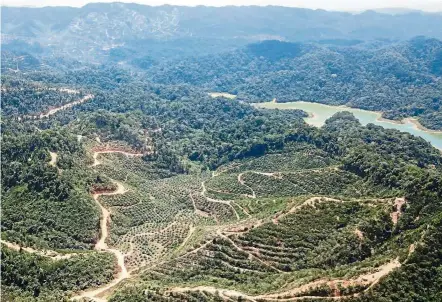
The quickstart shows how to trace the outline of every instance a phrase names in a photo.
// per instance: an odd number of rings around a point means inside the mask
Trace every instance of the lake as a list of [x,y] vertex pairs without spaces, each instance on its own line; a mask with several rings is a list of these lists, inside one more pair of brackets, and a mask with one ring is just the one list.
[[316,103],[300,101],[295,102],[283,103],[270,102],[253,104],[256,108],[279,109],[299,109],[305,111],[311,115],[304,119],[308,124],[321,127],[327,119],[337,112],[346,111],[353,113],[356,118],[364,125],[371,123],[381,126],[385,128],[394,129],[410,133],[414,135],[419,136],[430,142],[435,147],[442,150],[442,131],[427,131],[418,128],[416,124],[412,122],[412,119],[405,119],[403,123],[399,123],[380,119],[380,113],[376,112],[340,106],[332,106]]

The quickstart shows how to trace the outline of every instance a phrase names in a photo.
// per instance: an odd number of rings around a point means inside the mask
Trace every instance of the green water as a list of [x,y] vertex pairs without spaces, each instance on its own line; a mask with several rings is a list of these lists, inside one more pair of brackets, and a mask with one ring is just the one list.
[[254,104],[254,106],[258,108],[277,109],[300,109],[314,116],[305,118],[305,121],[310,124],[318,127],[322,126],[327,119],[337,112],[346,111],[353,113],[356,118],[364,125],[371,123],[384,127],[384,128],[395,129],[413,134],[421,137],[428,141],[437,148],[442,149],[442,132],[432,132],[419,129],[416,125],[409,121],[405,123],[401,124],[380,120],[378,121],[379,113],[365,110],[336,106],[331,106],[317,103],[305,102],[298,101],[300,102],[280,103],[275,103],[271,102]]

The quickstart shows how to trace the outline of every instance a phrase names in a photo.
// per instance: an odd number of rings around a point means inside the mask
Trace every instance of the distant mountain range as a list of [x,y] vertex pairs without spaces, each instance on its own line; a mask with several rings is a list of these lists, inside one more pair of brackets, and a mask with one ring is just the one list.
[[396,7],[392,7],[390,8],[384,8],[372,9],[372,11],[374,11],[378,13],[390,14],[391,15],[398,15],[414,13],[425,13],[425,11],[415,9],[407,8]]
[[237,48],[249,43],[264,40],[301,41],[344,40],[374,40],[389,41],[406,40],[419,35],[442,39],[442,14],[410,11],[397,11],[392,15],[393,11],[368,11],[358,14],[272,6],[216,7],[149,6],[134,4],[112,3],[93,3],[80,8],[62,7],[29,8],[21,7],[3,7],[1,24],[2,28],[2,46],[5,51],[24,52],[36,56],[64,57],[99,63],[116,56],[144,53],[154,57],[159,56],[165,57],[186,55],[215,53]]

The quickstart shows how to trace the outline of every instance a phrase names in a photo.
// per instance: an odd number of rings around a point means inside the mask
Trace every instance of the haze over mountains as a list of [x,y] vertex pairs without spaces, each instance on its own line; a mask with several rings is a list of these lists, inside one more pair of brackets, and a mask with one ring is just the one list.
[[210,7],[148,6],[135,4],[115,3],[108,4],[94,3],[80,8],[65,7],[24,8],[8,7],[2,8],[2,44],[5,50],[10,49],[29,53],[36,56],[46,55],[67,57],[89,62],[102,62],[117,52],[152,53],[158,56],[174,56],[178,54],[193,55],[198,50],[198,54],[220,52],[238,47],[253,42],[272,39],[287,41],[315,41],[335,39],[358,40],[375,40],[388,41],[405,40],[420,35],[442,39],[442,16],[438,14],[415,12],[393,15],[368,11],[358,14],[272,6],[264,7],[251,6],[247,7]]

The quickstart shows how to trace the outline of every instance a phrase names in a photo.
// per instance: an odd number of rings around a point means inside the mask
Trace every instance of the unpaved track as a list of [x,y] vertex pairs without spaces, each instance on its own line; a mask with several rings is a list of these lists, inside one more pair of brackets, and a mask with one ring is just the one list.
[[195,201],[193,197],[191,192],[189,192],[189,195],[192,201],[193,206],[195,214],[200,216],[209,218],[211,217],[213,218],[211,214],[202,210],[198,209],[195,203]]
[[98,200],[100,196],[106,196],[122,194],[126,193],[127,189],[120,183],[116,181],[112,181],[117,185],[117,189],[112,192],[105,192],[93,194],[93,199],[101,209],[102,215],[100,222],[100,238],[96,244],[95,247],[96,250],[109,252],[115,255],[117,259],[119,270],[118,276],[114,280],[107,284],[99,288],[85,291],[77,296],[73,297],[72,300],[76,300],[84,298],[92,299],[98,302],[107,301],[99,297],[103,293],[115,286],[125,279],[129,278],[130,274],[127,269],[125,265],[125,255],[120,251],[116,249],[112,249],[107,246],[106,241],[108,234],[108,223],[110,216],[110,212],[105,208],[101,204]]
[[239,251],[246,253],[249,257],[256,260],[265,266],[270,268],[278,272],[283,273],[285,273],[284,272],[273,266],[268,263],[260,258],[249,252],[240,247],[229,237],[223,234],[219,231],[218,230],[217,235],[218,235],[229,242],[234,247]]
[[74,253],[66,254],[61,254],[55,251],[49,250],[36,250],[32,248],[28,247],[22,247],[17,244],[1,240],[1,243],[5,245],[10,249],[17,251],[23,250],[23,251],[41,256],[50,258],[54,260],[58,260],[71,258],[72,256],[79,255]]
[[25,116],[25,118],[29,118],[38,119],[46,118],[58,112],[59,111],[67,109],[79,104],[83,103],[90,100],[94,98],[94,95],[90,94],[89,94],[76,101],[51,109],[47,112],[46,113],[42,113],[39,115],[31,116],[33,115],[27,116]]
[[[345,280],[318,280],[280,293],[252,296],[236,291],[228,289],[223,289],[207,286],[201,286],[192,288],[186,287],[175,287],[169,291],[174,292],[197,291],[203,290],[213,293],[219,292],[220,296],[228,300],[241,297],[250,301],[264,300],[267,301],[288,301],[309,298],[308,296],[302,297],[293,297],[293,295],[298,295],[305,291],[310,290],[315,286],[324,284],[332,287],[331,281],[334,284],[339,283],[344,286],[353,285],[369,285],[368,289],[376,284],[384,276],[388,274],[393,270],[401,265],[397,259],[389,263],[382,266],[374,273],[362,275],[355,279]],[[100,227],[101,233],[100,238],[94,249],[113,253],[117,258],[120,271],[116,279],[109,283],[97,289],[86,291],[72,299],[90,298],[98,302],[107,301],[101,297],[108,291],[125,279],[130,278],[130,273],[127,269],[124,262],[125,257],[133,252],[133,243],[130,241],[131,247],[128,254],[123,254],[118,250],[109,248],[106,243],[106,239],[108,236],[108,230],[107,225],[110,218],[110,212],[102,206],[98,199],[102,195],[112,195],[123,194],[127,191],[121,183],[114,181],[117,186],[116,191],[93,194],[93,198],[100,208],[102,212],[102,219],[100,222]],[[295,212],[303,206],[309,205],[314,207],[317,202],[333,201],[334,202],[343,202],[345,201],[326,197],[319,196],[307,199],[302,204],[294,206],[287,212],[278,215],[272,220],[278,224],[278,219]],[[217,232],[217,234],[231,243],[237,249],[244,252],[264,265],[278,272],[283,272],[252,254],[244,250],[240,247],[230,238],[225,235],[230,233],[240,234],[244,231],[221,232],[220,228]],[[100,150],[93,153],[94,162],[92,166],[100,165],[101,163],[98,159],[99,153],[118,153],[126,155],[128,157],[141,156],[144,154],[115,150]],[[201,184],[202,190],[200,193],[207,201],[229,205],[233,210],[238,220],[241,219],[229,200],[218,200],[206,196],[207,191],[204,180]],[[176,258],[179,259],[198,252],[212,242],[210,239],[199,247]],[[184,247],[196,229],[191,225],[188,234],[182,243],[179,248]],[[252,171],[250,172],[272,177],[281,177],[276,173],[264,173]],[[246,186],[241,178],[243,173],[238,174],[238,183]],[[196,213],[199,211],[196,207],[191,194],[190,195]],[[400,207],[403,205],[398,203],[398,211],[400,214]],[[253,198],[256,198],[255,192],[250,188],[253,193]],[[207,212],[199,213],[206,217]],[[262,220],[257,223],[260,224],[264,223]],[[248,214],[245,210],[241,208],[244,213]],[[287,298],[280,299],[282,296],[286,296]],[[344,297],[331,297],[334,299]]]
[[56,168],[59,174],[63,173],[61,169],[57,167],[57,162],[58,154],[54,152],[51,152],[49,151],[51,158],[50,163],[49,161],[49,165]]
[[309,205],[314,207],[316,202],[344,202],[344,201],[332,198],[320,196],[316,196],[310,198],[306,200],[302,203],[298,205],[294,206],[287,212],[283,212],[278,214],[272,219],[273,223],[278,224],[279,220],[284,217],[290,214],[294,213],[303,207]]
[[59,111],[67,109],[79,104],[80,104],[92,99],[94,96],[90,94],[88,94],[81,99],[64,105],[59,107],[54,108],[50,110],[46,113],[44,114],[40,114],[39,119],[41,119],[47,117],[56,113]]
[[326,297],[322,296],[318,297],[308,296],[299,296],[303,293],[313,289],[320,285],[327,285],[330,287],[339,284],[344,287],[359,285],[369,285],[365,291],[369,290],[381,280],[381,278],[387,275],[397,268],[401,266],[401,265],[397,257],[396,259],[377,268],[376,272],[361,275],[357,278],[345,280],[338,279],[332,280],[321,279],[299,286],[283,292],[268,294],[253,296],[246,294],[242,292],[228,289],[217,288],[212,286],[184,287],[175,287],[170,289],[169,292],[180,292],[182,293],[192,291],[205,291],[229,299],[236,299],[241,298],[250,301],[290,301],[301,300],[310,298],[327,299],[342,299],[359,295],[359,293],[348,296]]
[[235,99],[236,97],[237,96],[229,93],[217,92],[211,92],[209,93],[208,93],[210,97],[214,98],[221,97],[227,98],[230,99]]
[[[283,177],[283,173],[292,174],[299,174],[311,172],[317,172],[317,173],[329,170],[332,171],[337,171],[339,170],[337,166],[328,166],[330,167],[322,168],[317,168],[307,169],[291,172],[283,172],[279,171],[271,172],[263,172],[252,170],[245,171],[238,174],[237,179],[240,184],[248,188],[252,193],[252,195],[248,194],[244,194],[242,195],[251,198],[255,198],[257,197],[255,191],[248,185],[245,182],[242,178],[244,174],[249,173],[250,173],[271,177],[278,179],[282,179]],[[211,176],[215,177],[215,174]]]
[[254,191],[250,186],[246,185],[243,179],[242,178],[243,174],[248,172],[244,172],[239,174],[238,175],[237,179],[240,184],[248,188],[252,193],[252,195],[246,194],[244,195],[247,197],[255,199],[256,197],[256,195]]
[[[217,295],[226,300],[234,300],[240,298],[250,301],[295,301],[315,298],[320,299],[330,299],[337,300],[352,297],[359,296],[362,292],[357,293],[346,296],[339,296],[339,291],[337,285],[345,288],[358,285],[367,286],[366,291],[370,289],[374,286],[384,277],[400,266],[399,257],[389,262],[376,268],[374,272],[365,273],[348,280],[340,279],[328,280],[330,279],[320,279],[282,292],[266,294],[254,296],[234,290],[228,289],[218,288],[210,286],[186,287],[173,287],[168,292],[205,291]],[[305,206],[315,207],[316,203],[329,202],[337,202],[342,203],[347,201],[321,196],[316,196],[307,199],[303,202],[290,208],[288,212],[282,213],[276,218],[277,219],[294,212]],[[233,240],[225,235],[232,234],[239,234],[249,231],[245,229],[222,231],[222,228],[217,228],[217,235],[229,241],[236,249],[248,253],[249,257],[261,260],[252,254],[238,246]],[[328,286],[332,289],[336,289],[333,293],[337,296],[328,297],[318,296],[318,297],[302,295],[305,293],[312,290],[316,287],[321,285]],[[200,247],[185,254],[177,258],[185,257],[190,254],[196,253],[207,245],[211,243],[211,240],[200,246]],[[259,262],[278,271],[280,270],[263,261]],[[415,244],[412,244],[409,248],[409,255],[413,253]],[[258,224],[263,224],[264,220],[260,220]],[[357,234],[363,240],[363,234]],[[359,233],[357,228],[354,233]],[[203,194],[205,191],[203,186]]]
[[180,250],[186,245],[188,241],[191,237],[196,229],[192,224],[189,229],[188,233],[186,237],[183,241],[178,248],[178,250]]
[[244,209],[246,208],[244,208],[240,205],[237,203],[233,201],[232,200],[232,204],[234,204],[242,210],[242,212],[250,218],[252,217],[249,212]]
[[105,250],[109,248],[105,242],[108,236],[108,230],[107,225],[109,220],[110,214],[109,210],[108,210],[102,206],[98,199],[101,196],[107,196],[123,194],[127,192],[127,190],[120,182],[114,181],[113,181],[117,186],[116,190],[112,192],[106,192],[93,194],[93,198],[94,200],[100,208],[103,216],[101,220],[100,221],[100,238],[98,242],[96,243],[95,248],[97,250]]

